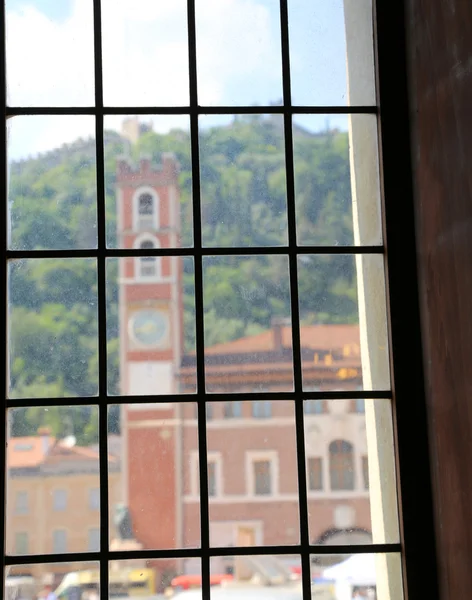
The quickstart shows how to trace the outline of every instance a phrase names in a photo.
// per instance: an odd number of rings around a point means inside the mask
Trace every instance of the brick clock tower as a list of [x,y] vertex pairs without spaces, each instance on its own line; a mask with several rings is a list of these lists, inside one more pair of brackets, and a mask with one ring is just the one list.
[[[120,382],[121,394],[133,396],[163,396],[178,392],[176,373],[180,365],[183,343],[182,324],[183,318],[181,258],[177,257],[126,257],[119,260]],[[122,475],[123,481],[123,500],[130,513],[134,537],[139,546],[147,549],[172,548],[179,544],[180,512],[177,504],[180,500],[179,483],[180,469],[176,463],[179,446],[176,409],[169,403],[153,403],[150,397],[147,403],[124,404],[121,415],[123,447]],[[180,246],[180,225],[178,175],[178,165],[173,155],[163,153],[161,165],[152,165],[150,159],[142,157],[137,168],[124,158],[117,162],[117,213],[118,247],[129,249],[172,248]]]

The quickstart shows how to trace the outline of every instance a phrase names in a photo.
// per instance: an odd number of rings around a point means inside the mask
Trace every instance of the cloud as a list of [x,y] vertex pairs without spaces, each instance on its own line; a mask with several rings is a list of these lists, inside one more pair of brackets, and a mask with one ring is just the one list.
[[[189,103],[186,0],[102,0],[104,105],[183,106]],[[199,101],[203,104],[239,104],[266,103],[281,97],[280,46],[277,13],[270,12],[278,5],[265,0],[196,0]],[[30,4],[7,9],[7,69],[9,104],[13,106],[92,106],[94,101],[93,22],[92,1],[71,0],[71,10],[68,17],[55,20],[47,16]],[[48,126],[39,128],[18,127],[9,152],[13,156],[32,154],[93,133],[93,121],[70,119],[47,118]]]
[[254,103],[267,104],[272,100],[278,100],[282,94],[281,61],[278,3],[271,3],[271,10],[268,4],[251,0],[197,0],[197,50],[199,85],[199,99],[202,104],[250,105]]
[[94,88],[93,79],[93,31],[92,20],[93,16],[91,3],[75,0],[72,16],[63,23],[50,19],[32,5],[23,5],[15,10],[7,10],[6,28],[7,50],[7,87],[9,104],[19,106],[64,106],[71,105],[84,106],[93,103]]

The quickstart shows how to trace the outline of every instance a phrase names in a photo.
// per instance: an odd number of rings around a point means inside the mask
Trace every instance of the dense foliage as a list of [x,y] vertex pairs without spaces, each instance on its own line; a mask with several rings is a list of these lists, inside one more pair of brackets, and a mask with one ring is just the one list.
[[[9,271],[11,397],[50,397],[93,396],[98,391],[97,306],[97,281],[94,260],[80,258],[13,261]],[[207,246],[279,246],[287,244],[285,145],[282,125],[277,117],[238,117],[229,125],[201,130],[200,151],[203,244]],[[77,249],[97,246],[95,153],[94,140],[81,140],[43,155],[11,164],[9,176],[10,244],[15,249]],[[209,345],[266,330],[274,317],[290,317],[288,259],[284,256],[208,257],[204,262],[205,341]],[[332,131],[314,134],[294,126],[295,179],[298,241],[304,244],[349,244],[352,240],[351,207],[347,133]],[[133,146],[113,131],[105,133],[105,184],[108,246],[116,246],[115,158],[124,154],[137,161],[141,155],[149,155],[159,164],[163,152],[174,152],[180,164],[182,246],[193,244],[191,159],[189,133],[178,129],[162,135],[147,129]],[[300,314],[305,322],[353,322],[357,319],[353,261],[349,256],[302,256],[299,265]],[[72,423],[79,443],[89,443],[96,440],[98,421],[94,410],[51,408],[47,410],[16,408],[12,423],[13,435],[35,432],[39,424],[48,423],[59,436]],[[117,259],[111,259],[107,271],[108,386],[112,393],[119,393],[119,368]],[[184,260],[184,322],[186,350],[194,348],[193,262]],[[116,430],[116,417],[109,429]]]

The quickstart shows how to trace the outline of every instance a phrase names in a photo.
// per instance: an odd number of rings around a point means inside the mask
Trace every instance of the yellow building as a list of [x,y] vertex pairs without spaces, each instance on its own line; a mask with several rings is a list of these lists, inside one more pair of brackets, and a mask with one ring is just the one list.
[[[10,438],[7,450],[8,477],[7,482],[7,519],[6,552],[11,555],[40,554],[98,551],[100,543],[100,510],[99,455],[97,447],[79,447],[66,440],[57,440],[46,431],[42,431],[36,436]],[[121,501],[119,450],[116,446],[118,436],[112,436],[108,461],[110,514],[113,515],[113,507]],[[64,573],[68,568],[51,565],[40,565],[29,568],[12,568],[9,574],[29,573],[38,577],[48,573]],[[76,562],[73,569],[81,568]]]

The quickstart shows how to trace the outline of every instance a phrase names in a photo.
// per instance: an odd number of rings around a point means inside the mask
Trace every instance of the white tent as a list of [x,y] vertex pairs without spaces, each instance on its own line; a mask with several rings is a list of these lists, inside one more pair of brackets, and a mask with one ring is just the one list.
[[364,586],[368,587],[376,585],[375,554],[356,554],[341,563],[329,568],[325,569],[323,573],[323,578],[333,580],[337,582],[343,582],[348,583],[352,586]]

